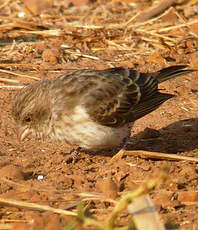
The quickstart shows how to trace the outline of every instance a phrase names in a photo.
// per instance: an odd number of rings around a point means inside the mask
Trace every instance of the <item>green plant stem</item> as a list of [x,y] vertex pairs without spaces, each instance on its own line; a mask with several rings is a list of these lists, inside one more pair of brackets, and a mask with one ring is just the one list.
[[84,225],[86,226],[90,225],[93,226],[97,226],[100,230],[104,230],[104,224],[103,224],[100,222],[91,218],[87,218],[87,216],[84,220]]
[[155,186],[165,182],[167,178],[167,173],[164,171],[162,171],[158,178],[154,179],[152,179],[145,184],[141,186],[136,190],[135,191],[128,194],[121,198],[120,202],[118,203],[111,214],[106,226],[105,226],[104,230],[112,230],[114,229],[115,221],[119,213],[127,207],[132,202],[134,198],[144,195],[150,192]]

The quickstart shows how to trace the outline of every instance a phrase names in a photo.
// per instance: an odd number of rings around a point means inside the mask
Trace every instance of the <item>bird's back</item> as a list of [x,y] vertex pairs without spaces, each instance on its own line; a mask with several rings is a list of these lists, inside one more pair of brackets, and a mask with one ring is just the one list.
[[57,79],[57,83],[61,85],[63,92],[59,93],[61,95],[65,97],[59,100],[65,100],[65,106],[70,106],[69,111],[72,106],[81,104],[86,110],[92,120],[105,126],[114,127],[119,127],[127,123],[132,122],[156,109],[160,104],[172,97],[172,95],[159,93],[158,90],[158,79],[150,74],[141,73],[132,69],[122,68],[112,68],[114,69],[98,70],[79,70],[73,71]]

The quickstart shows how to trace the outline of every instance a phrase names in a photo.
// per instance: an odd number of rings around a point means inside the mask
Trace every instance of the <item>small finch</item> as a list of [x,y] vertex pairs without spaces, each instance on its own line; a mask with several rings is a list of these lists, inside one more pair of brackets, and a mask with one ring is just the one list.
[[135,121],[158,108],[164,102],[173,97],[173,95],[159,92],[158,84],[174,77],[192,72],[195,70],[185,70],[186,65],[179,65],[166,68],[153,73],[141,73],[132,69],[122,68],[116,68],[101,70],[75,70],[57,78],[52,80],[43,80],[29,85],[20,90],[16,96],[13,105],[12,113],[16,122],[19,127],[19,136],[21,140],[25,139],[29,134],[40,138],[49,140],[60,141],[89,150],[97,151],[102,149],[115,147],[121,144],[124,138],[130,137],[130,129]]

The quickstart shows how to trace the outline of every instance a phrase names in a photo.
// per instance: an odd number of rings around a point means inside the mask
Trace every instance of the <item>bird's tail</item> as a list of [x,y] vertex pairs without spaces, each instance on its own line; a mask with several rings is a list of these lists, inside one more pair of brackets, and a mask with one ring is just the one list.
[[160,83],[172,78],[177,77],[177,76],[198,71],[198,70],[186,69],[184,69],[188,67],[188,65],[174,65],[176,66],[172,66],[165,68],[164,68],[152,74],[158,81]]
[[169,99],[173,97],[174,97],[174,95],[168,94],[166,94],[158,92],[152,97],[148,100],[138,104],[133,108],[132,113],[130,117],[130,121],[132,122],[150,113],[156,109],[162,104]]

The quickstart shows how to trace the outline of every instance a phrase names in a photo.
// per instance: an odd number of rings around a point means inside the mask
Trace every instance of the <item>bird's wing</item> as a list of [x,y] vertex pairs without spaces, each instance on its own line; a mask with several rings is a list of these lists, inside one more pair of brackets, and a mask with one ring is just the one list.
[[[96,121],[103,125],[113,127],[118,127],[128,123],[132,122],[149,113],[156,109],[161,104],[165,101],[169,99],[171,96],[167,94],[162,94],[158,92],[158,81],[150,75],[138,72],[134,70],[122,68],[114,68],[101,71],[94,71],[92,79],[95,83],[94,87],[90,88],[86,95],[83,99],[85,108],[92,120]],[[90,82],[92,78],[88,77],[86,81]]]

